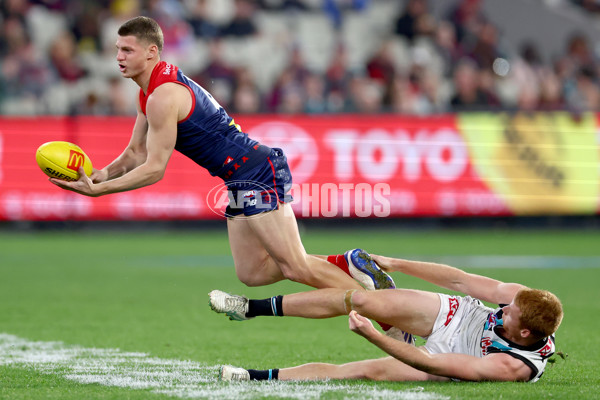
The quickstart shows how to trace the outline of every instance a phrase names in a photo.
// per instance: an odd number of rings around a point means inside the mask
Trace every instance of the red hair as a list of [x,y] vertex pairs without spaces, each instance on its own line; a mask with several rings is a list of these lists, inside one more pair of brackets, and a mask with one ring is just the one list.
[[549,336],[557,330],[563,318],[563,310],[562,305],[558,297],[549,291],[527,288],[523,288],[517,292],[514,302],[519,308],[521,312],[520,320],[521,328],[529,329],[533,335],[541,338]]

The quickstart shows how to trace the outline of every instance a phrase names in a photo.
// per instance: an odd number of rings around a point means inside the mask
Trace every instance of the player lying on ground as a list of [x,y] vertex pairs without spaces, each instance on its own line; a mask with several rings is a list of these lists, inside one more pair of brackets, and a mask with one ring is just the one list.
[[129,143],[121,155],[101,170],[94,169],[90,178],[80,169],[80,180],[73,182],[51,179],[59,187],[92,197],[132,190],[153,184],[162,179],[173,151],[177,150],[205,169],[212,175],[223,179],[229,193],[237,202],[231,202],[226,211],[229,239],[237,277],[248,286],[267,285],[284,279],[288,279],[319,288],[328,287],[361,288],[358,283],[324,260],[307,254],[301,241],[296,219],[289,203],[292,199],[287,193],[292,185],[292,178],[285,154],[281,149],[267,147],[250,138],[205,89],[189,78],[176,66],[160,59],[164,43],[162,30],[156,21],[147,17],[135,17],[120,26],[116,43],[116,60],[122,76],[133,80],[140,88],[137,100],[137,116]]
[[[287,380],[360,379],[400,381],[443,380],[454,379],[474,381],[537,381],[543,373],[547,360],[554,352],[554,335],[563,317],[562,305],[555,295],[547,291],[528,288],[518,283],[505,283],[486,277],[468,273],[446,265],[376,256],[372,258],[358,248],[362,256],[350,258],[354,262],[370,264],[369,268],[377,268],[377,264],[386,272],[397,271],[420,278],[444,288],[464,293],[465,297],[424,291],[404,289],[366,291],[339,289],[323,289],[253,301],[241,296],[232,295],[219,291],[212,291],[209,296],[211,308],[217,312],[226,313],[233,319],[242,320],[261,315],[295,316],[309,318],[324,318],[349,314],[349,328],[388,353],[391,357],[347,363],[342,365],[312,363],[290,368],[259,371],[225,366],[221,370],[221,379],[228,380],[272,379]],[[367,318],[384,322],[426,339],[425,345],[418,348],[380,333]],[[496,310],[483,305],[480,300],[501,305]],[[274,313],[271,305],[277,306]]]

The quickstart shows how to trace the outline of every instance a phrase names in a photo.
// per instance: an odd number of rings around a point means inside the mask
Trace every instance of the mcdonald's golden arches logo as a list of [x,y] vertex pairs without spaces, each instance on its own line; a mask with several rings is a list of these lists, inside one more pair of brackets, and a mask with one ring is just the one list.
[[83,166],[85,159],[84,155],[80,152],[74,150],[70,150],[69,158],[67,166],[68,169],[70,169],[74,171],[78,171],[79,167]]

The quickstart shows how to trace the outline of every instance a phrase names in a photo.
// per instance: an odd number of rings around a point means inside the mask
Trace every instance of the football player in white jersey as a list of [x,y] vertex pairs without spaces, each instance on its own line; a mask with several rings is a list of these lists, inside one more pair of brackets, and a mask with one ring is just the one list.
[[[470,273],[442,264],[413,261],[370,255],[357,248],[360,256],[351,258],[388,272],[400,272],[420,278],[444,288],[463,293],[465,297],[408,289],[391,289],[372,291],[337,289],[322,289],[259,300],[253,300],[216,290],[209,294],[211,308],[217,312],[226,313],[231,319],[242,320],[262,315],[295,316],[309,318],[322,318],[349,314],[349,328],[389,354],[387,358],[359,361],[340,365],[321,363],[312,363],[290,368],[261,370],[250,370],[229,366],[221,367],[220,378],[224,380],[259,380],[268,379],[291,380],[358,379],[400,381],[449,380],[488,381],[537,381],[543,373],[547,360],[554,352],[554,334],[562,320],[563,312],[560,300],[548,291],[528,288],[518,283],[506,283],[490,278]],[[369,319],[380,321],[425,339],[425,346],[417,347],[383,334],[373,326]],[[499,308],[486,307],[481,301],[498,304]]]

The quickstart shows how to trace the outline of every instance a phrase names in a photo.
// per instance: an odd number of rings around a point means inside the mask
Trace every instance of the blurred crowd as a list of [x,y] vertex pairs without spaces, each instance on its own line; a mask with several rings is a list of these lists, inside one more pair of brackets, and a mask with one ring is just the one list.
[[450,4],[443,17],[433,17],[428,0],[204,0],[3,0],[0,4],[0,110],[2,114],[130,115],[135,113],[135,84],[120,77],[115,59],[116,31],[123,22],[137,15],[147,15],[159,21],[165,36],[165,48],[162,58],[177,65],[215,96],[222,106],[233,113],[392,113],[425,115],[468,110],[545,110],[600,111],[599,62],[587,36],[574,32],[564,45],[564,52],[549,60],[543,58],[535,42],[519,43],[509,47],[503,42],[501,31],[485,14],[481,0],[462,0]]

